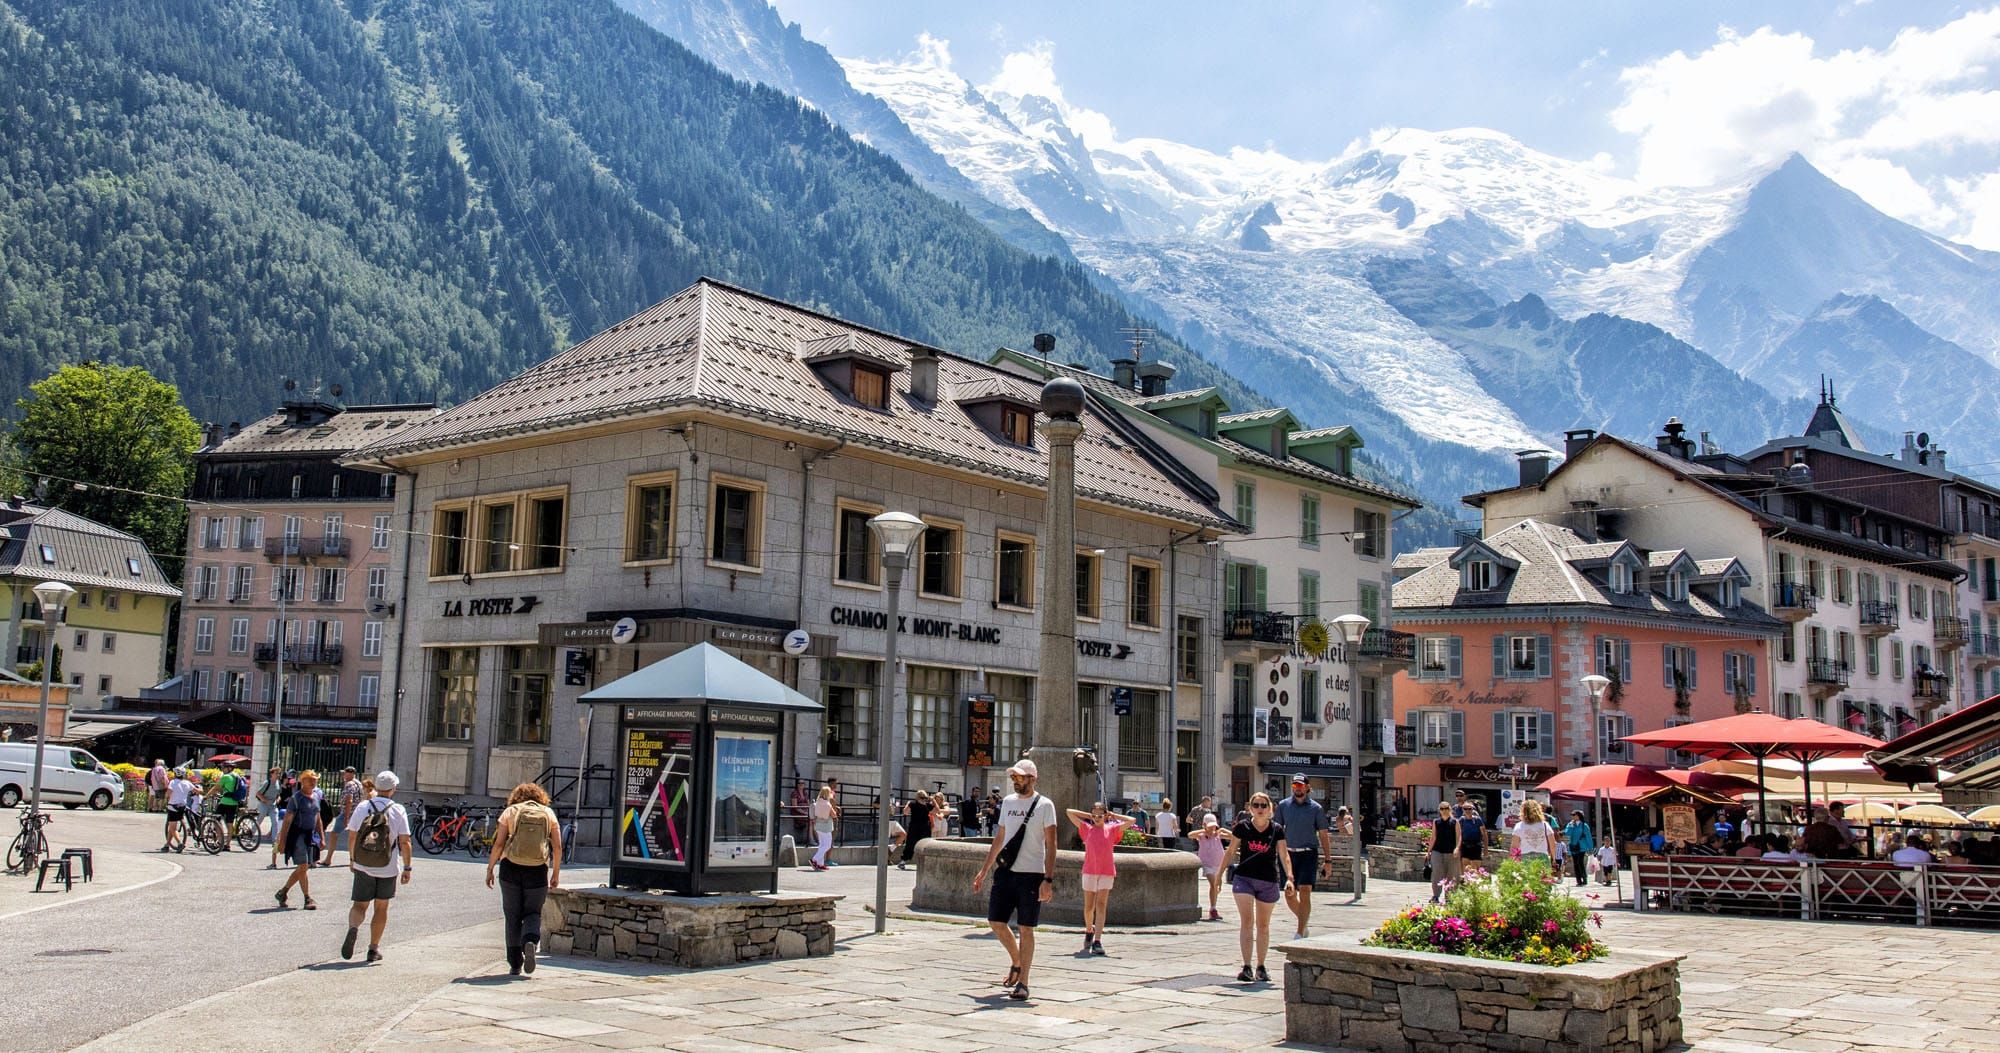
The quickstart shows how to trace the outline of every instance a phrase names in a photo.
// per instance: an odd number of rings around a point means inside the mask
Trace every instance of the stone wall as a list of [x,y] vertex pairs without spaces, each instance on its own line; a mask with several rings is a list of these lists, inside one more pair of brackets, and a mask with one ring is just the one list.
[[1369,874],[1374,877],[1390,880],[1409,881],[1425,881],[1424,868],[1428,856],[1421,846],[1411,847],[1386,842],[1369,846],[1367,850]]
[[1681,1037],[1678,958],[1619,952],[1593,962],[1557,968],[1347,944],[1348,937],[1323,937],[1284,945],[1287,1039],[1294,1041],[1347,1049],[1408,1053],[1431,1050],[1563,1051],[1606,1051],[1647,1053],[1672,1047]]
[[834,903],[842,897],[799,893],[752,894],[686,897],[613,888],[551,889],[544,917],[546,930],[542,945],[545,953],[615,960],[646,961],[691,968],[731,965],[748,961],[822,956],[832,954]]
[[[1118,876],[1107,906],[1107,924],[1115,926],[1153,926],[1191,923],[1200,920],[1205,889],[1201,882],[1199,860],[1193,852],[1120,846],[1115,851]],[[916,852],[917,874],[911,905],[914,910],[985,917],[990,885],[973,893],[970,882],[987,858],[990,840],[982,838],[931,838],[919,843]],[[1054,899],[1041,907],[1041,925],[1074,925],[1082,922],[1081,866],[1082,851],[1059,851]]]

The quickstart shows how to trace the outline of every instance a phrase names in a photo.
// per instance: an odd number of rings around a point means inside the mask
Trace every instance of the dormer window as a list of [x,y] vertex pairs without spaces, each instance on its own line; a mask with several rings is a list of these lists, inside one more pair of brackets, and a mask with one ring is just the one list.
[[1623,563],[1612,563],[1609,569],[1609,584],[1612,592],[1621,595],[1628,594],[1632,591],[1633,581],[1633,575],[1631,567]]
[[1669,600],[1678,601],[1686,601],[1688,594],[1688,576],[1684,571],[1674,570],[1668,573],[1666,583],[1666,595]]
[[1496,565],[1488,560],[1475,560],[1467,563],[1465,569],[1464,588],[1469,591],[1490,591],[1497,586],[1498,574]]
[[1032,446],[1033,424],[1033,413],[1021,407],[1009,404],[1003,404],[1001,410],[1001,436],[1008,441],[1023,446]]
[[1740,602],[1740,588],[1739,583],[1733,580],[1723,580],[1719,586],[1719,598],[1721,606],[1727,609],[1734,609],[1738,607]]
[[852,395],[855,400],[865,406],[877,409],[886,409],[888,405],[889,377],[887,372],[862,366],[857,363],[853,369],[852,378],[853,388]]
[[39,546],[39,553],[42,563],[46,565],[52,565],[56,563],[56,555],[53,545],[43,544]]
[[1217,413],[1214,409],[1204,409],[1200,416],[1200,433],[1202,437],[1212,439],[1216,437]]

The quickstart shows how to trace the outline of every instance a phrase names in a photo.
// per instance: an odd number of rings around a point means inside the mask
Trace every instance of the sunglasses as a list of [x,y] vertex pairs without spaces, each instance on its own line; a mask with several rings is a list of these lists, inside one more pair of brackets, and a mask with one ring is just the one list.
[[1259,810],[1269,808],[1272,806],[1267,802],[1252,802],[1249,806],[1250,808]]

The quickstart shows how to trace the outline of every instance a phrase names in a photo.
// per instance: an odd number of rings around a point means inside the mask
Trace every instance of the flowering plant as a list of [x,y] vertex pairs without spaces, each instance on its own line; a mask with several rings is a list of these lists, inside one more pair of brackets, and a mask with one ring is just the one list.
[[1369,945],[1556,966],[1570,965],[1604,956],[1609,948],[1589,935],[1589,926],[1602,924],[1600,916],[1572,896],[1543,862],[1507,862],[1492,872],[1474,868],[1451,886],[1440,903],[1408,908],[1385,922],[1363,942]]

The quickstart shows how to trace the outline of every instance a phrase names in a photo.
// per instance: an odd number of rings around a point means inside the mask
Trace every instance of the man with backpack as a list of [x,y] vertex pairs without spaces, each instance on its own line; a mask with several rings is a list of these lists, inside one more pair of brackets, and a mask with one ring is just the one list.
[[[977,893],[992,874],[987,917],[990,927],[1010,957],[1010,969],[1002,983],[1012,1000],[1027,1000],[1041,905],[1053,899],[1057,843],[1055,804],[1035,791],[1039,771],[1032,760],[1022,759],[1007,770],[1016,793],[1003,801],[987,858],[973,879],[972,890]],[[1018,923],[1018,932],[1009,923]]]
[[507,806],[499,818],[486,873],[487,888],[499,887],[502,896],[506,952],[512,976],[535,973],[543,908],[550,889],[559,887],[563,843],[559,820],[550,806],[547,792],[534,782],[523,782],[510,793]]
[[353,883],[347,931],[341,949],[342,959],[352,959],[360,925],[374,904],[366,960],[371,963],[381,961],[380,945],[386,925],[388,909],[399,884],[407,884],[412,876],[412,838],[407,814],[403,807],[392,800],[400,781],[394,771],[384,770],[373,778],[377,796],[357,803],[352,814],[358,818],[348,828],[348,846]]
[[223,852],[230,851],[230,844],[238,814],[248,795],[248,784],[246,779],[232,768],[225,767],[218,777],[215,797],[216,811],[221,821],[224,832]]

